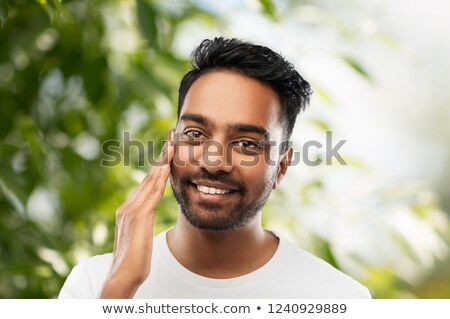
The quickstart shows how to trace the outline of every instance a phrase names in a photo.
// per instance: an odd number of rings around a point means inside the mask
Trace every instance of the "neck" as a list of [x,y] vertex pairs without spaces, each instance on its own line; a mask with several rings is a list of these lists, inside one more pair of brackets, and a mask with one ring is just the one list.
[[240,276],[246,274],[259,268],[269,261],[275,252],[278,246],[278,239],[272,234],[261,227],[261,212],[251,221],[247,224],[234,230],[223,232],[215,232],[202,230],[193,226],[185,219],[183,214],[179,212],[177,225],[167,233],[167,239],[169,248],[174,256],[184,267],[197,274],[212,278],[230,278]]

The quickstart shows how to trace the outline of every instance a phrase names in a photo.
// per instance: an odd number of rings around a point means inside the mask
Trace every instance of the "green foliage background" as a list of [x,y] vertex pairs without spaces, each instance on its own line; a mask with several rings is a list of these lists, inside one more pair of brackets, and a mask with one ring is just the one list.
[[[190,67],[188,61],[175,55],[174,40],[178,30],[186,21],[201,21],[205,25],[219,27],[225,23],[216,13],[209,11],[194,1],[165,1],[73,0],[69,1],[51,0],[0,0],[0,127],[0,298],[55,298],[70,270],[82,257],[111,251],[114,238],[115,210],[126,198],[149,165],[140,168],[136,153],[131,159],[131,167],[118,166],[113,168],[101,166],[103,142],[110,140],[123,140],[123,131],[130,131],[132,139],[144,141],[153,140],[157,142],[146,150],[150,155],[158,153],[169,128],[175,124],[178,82]],[[365,283],[376,287],[375,296],[392,297],[402,284],[387,270],[373,269],[373,275]],[[156,233],[175,223],[176,218],[176,204],[168,190],[158,209]],[[331,244],[320,238],[315,238],[317,253],[337,267]],[[259,0],[261,15],[273,21],[280,21],[273,1]],[[358,74],[369,79],[368,74],[358,62],[348,57],[343,57],[343,61]],[[134,50],[127,50],[127,40],[120,33],[121,28],[137,29],[133,42]],[[318,183],[299,190],[305,194],[321,187]],[[315,124],[328,128],[327,123],[318,120]],[[286,215],[285,225],[295,225]],[[319,90],[318,94],[325,98],[327,93]],[[143,125],[135,126],[137,116]]]

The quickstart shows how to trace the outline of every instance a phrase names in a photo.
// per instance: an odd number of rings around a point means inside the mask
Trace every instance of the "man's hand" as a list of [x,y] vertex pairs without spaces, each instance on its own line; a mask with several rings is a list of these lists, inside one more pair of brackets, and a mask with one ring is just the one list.
[[165,143],[157,165],[153,166],[148,174],[143,180],[139,186],[133,193],[117,210],[113,259],[110,272],[104,285],[100,297],[103,298],[133,298],[137,290],[149,275],[151,263],[153,243],[153,231],[155,211],[159,203],[164,192],[167,180],[170,174],[170,163],[174,154],[174,148],[171,144],[172,139],[170,135],[169,142]]

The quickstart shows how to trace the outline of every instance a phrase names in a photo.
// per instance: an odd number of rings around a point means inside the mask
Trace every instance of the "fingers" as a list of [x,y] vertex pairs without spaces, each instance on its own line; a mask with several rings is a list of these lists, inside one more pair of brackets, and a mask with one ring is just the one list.
[[173,158],[174,152],[174,128],[169,131],[168,137],[168,141],[164,143],[158,162],[161,166],[162,165],[170,164]]
[[164,193],[167,181],[170,174],[170,165],[164,165],[161,170],[154,184],[150,186],[151,190],[145,198],[142,204],[144,209],[147,211],[154,211],[159,203]]
[[173,146],[168,146],[168,149],[165,154],[165,160],[166,164],[159,166],[154,166],[146,179],[142,184],[142,187],[140,187],[140,191],[137,195],[135,199],[136,203],[141,204],[145,200],[149,198],[155,198],[156,202],[154,203],[157,204],[162,196],[166,185],[167,180],[170,174],[170,162],[173,157]]
[[167,179],[170,174],[170,165],[165,165],[163,166],[155,167],[147,176],[141,184],[140,189],[133,198],[128,200],[117,209],[116,216],[115,238],[114,243],[114,252],[117,252],[118,247],[121,229],[123,226],[123,222],[126,215],[145,214],[152,214],[158,205],[165,189]]
[[[133,194],[127,201],[133,206],[138,206],[142,204],[147,198],[157,198],[156,204],[158,203],[160,198],[161,198],[165,188],[167,180],[170,174],[170,164],[173,158],[174,154],[174,147],[170,141],[164,144],[164,145],[158,160],[145,177],[137,189]],[[152,196],[156,190],[157,194],[160,189],[162,191],[161,196]],[[173,135],[170,131],[169,140]]]
[[140,184],[128,198],[127,202],[134,202],[141,195],[142,191],[149,183],[152,184],[156,179],[159,175],[161,167],[170,164],[173,158],[174,154],[174,147],[172,142],[171,142],[173,134],[173,130],[169,130],[169,141],[164,143],[163,147],[159,156],[157,160],[148,173],[141,182]]
[[[170,164],[174,155],[174,147],[172,142],[173,138],[173,130],[169,130],[169,141],[164,144],[158,160],[145,177],[137,188],[128,199],[128,200],[119,207],[116,213],[116,221],[117,219],[115,234],[114,251],[117,247],[117,239],[120,235],[120,228],[119,224],[123,215],[132,211],[140,211],[148,213],[151,210],[155,210],[164,192],[168,178],[170,174]],[[145,207],[140,207],[145,203]]]

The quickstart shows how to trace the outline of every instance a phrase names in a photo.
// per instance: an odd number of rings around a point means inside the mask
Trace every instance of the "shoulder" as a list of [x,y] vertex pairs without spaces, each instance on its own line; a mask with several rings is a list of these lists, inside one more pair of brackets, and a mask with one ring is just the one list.
[[306,251],[282,236],[277,235],[280,239],[280,245],[284,245],[285,257],[284,263],[290,276],[296,284],[303,285],[311,288],[312,298],[371,298],[370,293],[367,288],[354,279],[323,260]]
[[74,267],[67,278],[61,290],[58,298],[62,299],[67,298],[95,298],[97,297],[109,271],[112,260],[112,255],[110,252],[109,254],[99,255],[87,258]]

